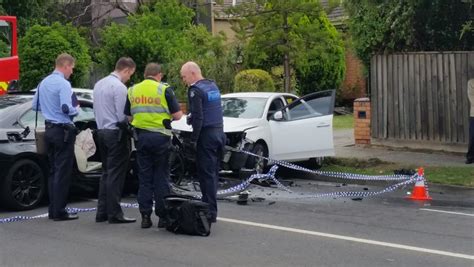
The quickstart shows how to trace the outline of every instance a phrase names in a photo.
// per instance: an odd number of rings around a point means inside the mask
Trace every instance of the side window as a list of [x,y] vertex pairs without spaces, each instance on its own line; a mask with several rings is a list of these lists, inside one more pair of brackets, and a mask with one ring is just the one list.
[[10,23],[7,22],[3,20],[0,20],[0,58],[9,57],[11,56],[12,36],[12,31]]
[[297,99],[298,98],[296,98],[292,96],[284,96],[285,100],[288,105],[290,104]]
[[[21,125],[25,127],[28,126],[32,129],[35,127],[36,112],[30,109],[20,117],[19,121]],[[93,108],[89,107],[80,107],[79,114],[75,117],[73,118],[74,122],[79,121],[87,121],[94,120],[94,115]],[[38,111],[38,119],[37,126],[40,127],[44,127],[44,123],[45,119],[40,111],[39,113]]]
[[281,109],[285,106],[283,100],[280,98],[275,98],[271,103],[268,111],[267,118],[269,118],[277,111]]
[[314,93],[304,97],[294,102],[289,106],[285,115],[285,120],[295,120],[308,118],[329,115],[333,113],[334,105],[334,91],[324,91],[322,92]]
[[[19,122],[23,127],[29,126],[31,130],[35,128],[36,113],[37,112],[30,109],[20,117]],[[45,120],[41,112],[38,112],[38,117],[37,126],[40,128],[44,127],[44,122]]]
[[94,114],[93,108],[89,107],[84,107],[80,106],[78,115],[74,117],[73,121],[75,122],[78,121],[87,121],[94,120],[95,117]]

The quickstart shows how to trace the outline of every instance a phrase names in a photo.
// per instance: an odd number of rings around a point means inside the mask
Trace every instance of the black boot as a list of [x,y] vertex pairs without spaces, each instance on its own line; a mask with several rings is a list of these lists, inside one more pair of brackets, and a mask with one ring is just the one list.
[[158,224],[158,228],[165,228],[167,227],[169,223],[168,219],[160,217],[159,220]]
[[150,228],[152,226],[152,222],[150,216],[151,215],[143,214],[142,213],[142,217],[141,228]]

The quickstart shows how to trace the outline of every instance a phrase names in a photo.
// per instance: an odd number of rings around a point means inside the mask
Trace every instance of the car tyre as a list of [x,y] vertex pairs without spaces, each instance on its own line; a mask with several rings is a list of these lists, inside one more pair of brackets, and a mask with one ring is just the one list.
[[309,168],[317,170],[321,168],[323,164],[324,160],[324,157],[317,157],[315,158],[310,158],[307,165]]
[[[255,169],[256,173],[260,173],[259,174],[264,172],[266,168],[268,163],[265,159],[252,156],[249,155],[249,156],[246,163],[246,167],[250,169]],[[264,144],[260,143],[256,143],[253,148],[251,152],[257,155],[265,157],[268,157],[268,153],[266,148]]]
[[14,163],[12,167],[9,170],[2,183],[0,196],[5,207],[12,210],[27,210],[32,209],[40,203],[46,191],[46,181],[44,173],[40,166],[35,161],[28,159],[21,159]]

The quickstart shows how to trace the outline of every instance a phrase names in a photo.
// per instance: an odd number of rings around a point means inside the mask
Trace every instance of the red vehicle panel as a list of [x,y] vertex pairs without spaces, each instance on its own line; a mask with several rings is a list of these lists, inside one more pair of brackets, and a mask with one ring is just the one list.
[[19,60],[17,46],[17,22],[16,17],[10,16],[0,16],[0,83],[0,95],[6,93],[7,86],[9,81],[19,79]]

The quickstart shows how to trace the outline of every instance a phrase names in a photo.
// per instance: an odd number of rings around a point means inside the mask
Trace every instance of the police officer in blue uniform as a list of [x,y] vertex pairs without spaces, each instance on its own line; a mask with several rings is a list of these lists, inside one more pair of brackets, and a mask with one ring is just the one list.
[[189,86],[188,93],[188,103],[190,114],[188,117],[188,124],[192,124],[193,130],[190,146],[196,151],[197,177],[199,181],[202,194],[202,201],[208,203],[210,207],[212,217],[211,222],[215,223],[217,215],[217,201],[216,197],[218,180],[222,153],[225,143],[225,136],[223,130],[223,112],[222,112],[220,91],[214,81],[203,78],[200,67],[194,62],[186,62],[181,69],[181,77],[185,83]]
[[41,111],[45,119],[45,140],[50,166],[50,176],[48,181],[49,203],[49,219],[56,221],[73,220],[78,218],[77,214],[69,214],[66,210],[67,200],[71,179],[71,171],[73,166],[74,154],[74,145],[76,137],[76,129],[72,121],[72,117],[77,115],[78,111],[72,102],[74,98],[70,82],[67,80],[73,72],[75,60],[71,55],[64,53],[56,57],[55,70],[40,83],[36,91],[32,104],[32,110]]

